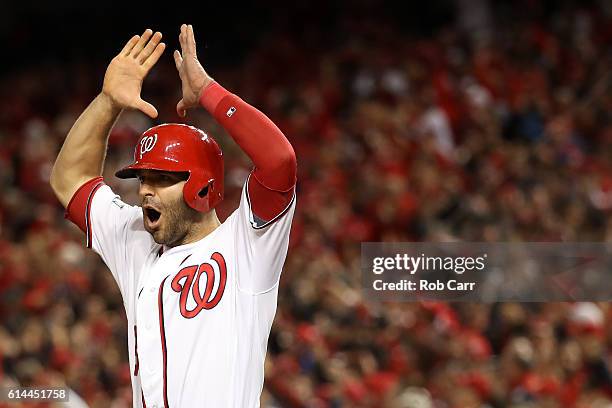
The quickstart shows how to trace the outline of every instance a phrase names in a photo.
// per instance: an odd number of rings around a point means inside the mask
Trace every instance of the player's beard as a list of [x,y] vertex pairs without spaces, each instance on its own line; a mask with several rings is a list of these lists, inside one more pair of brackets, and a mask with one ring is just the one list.
[[144,227],[153,237],[154,241],[158,244],[162,244],[171,247],[182,245],[189,233],[194,223],[197,222],[199,213],[187,205],[184,201],[182,195],[176,201],[165,204],[161,209],[162,211],[160,227],[152,231],[146,228],[146,222]]

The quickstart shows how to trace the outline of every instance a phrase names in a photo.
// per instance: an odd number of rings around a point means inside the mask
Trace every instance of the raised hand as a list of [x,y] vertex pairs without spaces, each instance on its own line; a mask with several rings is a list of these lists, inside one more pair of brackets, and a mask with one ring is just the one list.
[[203,89],[213,80],[206,72],[198,60],[197,56],[195,40],[192,25],[182,24],[180,31],[179,39],[182,53],[175,49],[174,54],[175,64],[182,82],[182,98],[177,105],[177,112],[180,117],[186,117],[186,110],[198,106],[199,102],[199,97]]
[[157,117],[158,113],[155,107],[142,99],[140,95],[143,81],[147,74],[159,59],[165,48],[165,44],[160,42],[162,35],[159,31],[153,34],[152,30],[148,29],[140,36],[136,35],[129,40],[121,51],[111,62],[108,67],[104,78],[103,93],[111,99],[114,104],[122,109],[137,109],[153,118]]

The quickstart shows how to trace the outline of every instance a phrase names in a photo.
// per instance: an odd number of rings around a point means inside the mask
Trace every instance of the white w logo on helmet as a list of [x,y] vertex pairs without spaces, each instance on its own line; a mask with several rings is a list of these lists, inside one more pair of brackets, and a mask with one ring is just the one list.
[[146,153],[151,151],[155,145],[157,141],[157,134],[153,134],[152,136],[146,136],[141,139],[140,144],[140,159],[142,159],[143,155]]

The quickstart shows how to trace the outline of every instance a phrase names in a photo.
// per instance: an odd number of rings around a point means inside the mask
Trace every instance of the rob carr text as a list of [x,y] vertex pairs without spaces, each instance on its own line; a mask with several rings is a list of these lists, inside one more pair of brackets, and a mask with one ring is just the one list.
[[462,282],[452,279],[445,281],[439,279],[434,281],[429,281],[425,279],[420,279],[417,281],[412,281],[403,279],[397,282],[385,282],[382,280],[375,280],[373,283],[374,290],[379,291],[441,291],[445,290],[452,291],[470,291],[475,289],[476,282]]

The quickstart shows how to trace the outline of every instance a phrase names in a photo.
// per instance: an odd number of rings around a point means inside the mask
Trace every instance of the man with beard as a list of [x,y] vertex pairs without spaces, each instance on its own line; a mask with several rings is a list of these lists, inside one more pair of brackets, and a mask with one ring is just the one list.
[[276,309],[278,283],[287,252],[291,222],[295,208],[296,160],[293,149],[282,133],[266,116],[214,81],[199,64],[192,26],[182,24],[179,38],[181,50],[174,53],[175,64],[182,82],[182,97],[177,106],[178,115],[185,117],[187,110],[201,106],[211,113],[252,160],[254,167],[244,185],[239,207],[221,224],[214,209],[223,198],[223,160],[221,151],[212,137],[201,130],[184,124],[163,124],[144,131],[136,144],[133,163],[115,173],[118,178],[139,178],[141,206],[126,205],[101,178],[109,132],[123,109],[138,109],[153,118],[157,117],[156,108],[140,98],[142,81],[161,56],[165,48],[160,34],[147,30],[140,36],[134,36],[108,66],[101,92],[80,116],[68,134],[52,170],[51,185],[58,198],[67,210],[67,217],[86,233],[88,246],[101,256],[118,284],[124,301],[128,323],[128,343],[134,406],[143,407],[258,407],[263,384],[263,372],[267,341]]

